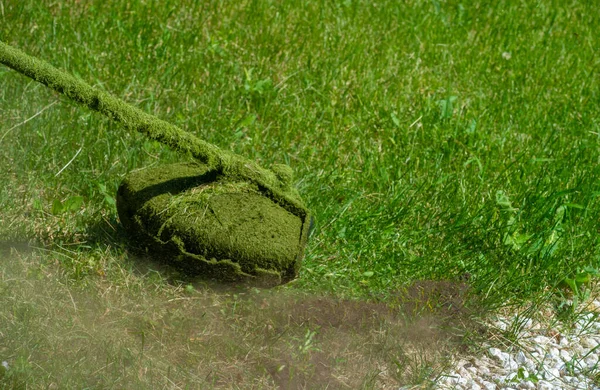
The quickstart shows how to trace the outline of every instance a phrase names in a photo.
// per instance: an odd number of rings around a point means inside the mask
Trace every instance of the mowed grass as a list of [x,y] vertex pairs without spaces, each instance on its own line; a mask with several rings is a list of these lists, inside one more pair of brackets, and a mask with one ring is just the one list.
[[313,295],[296,291],[223,288],[213,284],[170,284],[156,268],[130,268],[88,283],[73,283],[69,275],[56,270],[57,254],[20,249],[0,252],[7,261],[0,273],[0,326],[1,332],[0,357],[8,366],[8,370],[0,369],[0,388],[13,389],[63,388],[192,389],[240,389],[397,388],[399,383],[427,383],[436,378],[448,366],[453,349],[460,345],[461,337],[451,332],[460,326],[459,317],[466,318],[460,311],[446,306],[444,316],[439,312],[411,313],[426,304],[416,293],[403,302],[404,310],[393,309],[384,303],[363,302]]
[[[518,1],[339,1],[265,1],[199,2],[34,1],[0,2],[0,38],[211,142],[268,165],[282,161],[294,167],[297,185],[317,220],[299,279],[277,291],[286,296],[271,316],[322,296],[341,302],[360,299],[367,309],[381,301],[394,308],[416,281],[442,283],[448,296],[468,282],[475,313],[509,304],[532,307],[567,289],[584,298],[586,282],[600,269],[598,238],[600,171],[599,14],[592,2]],[[7,263],[19,258],[23,266],[5,274],[26,286],[36,273],[22,270],[43,269],[48,293],[22,297],[44,318],[81,319],[88,334],[60,333],[66,325],[44,327],[36,319],[29,339],[15,302],[19,289],[3,288],[1,320],[15,326],[0,329],[0,358],[23,368],[17,377],[33,386],[122,387],[129,383],[167,387],[229,387],[202,370],[202,381],[189,373],[201,363],[186,332],[194,326],[174,321],[179,339],[162,340],[149,356],[139,344],[159,340],[157,331],[135,325],[129,339],[118,332],[132,329],[130,304],[147,311],[161,308],[153,321],[169,323],[159,312],[169,310],[169,299],[179,299],[176,311],[186,318],[198,316],[208,302],[220,302],[208,317],[225,327],[224,343],[247,346],[249,372],[233,387],[360,386],[376,388],[401,384],[426,384],[434,381],[444,358],[418,363],[419,352],[404,360],[395,353],[381,353],[348,363],[336,360],[335,347],[324,348],[330,372],[317,374],[317,351],[293,346],[295,338],[325,342],[328,336],[317,326],[296,322],[286,342],[292,363],[272,363],[300,370],[270,372],[268,359],[285,353],[254,350],[267,344],[262,335],[245,345],[242,341],[268,321],[252,303],[237,303],[234,292],[220,292],[153,264],[148,268],[130,254],[116,215],[114,195],[122,177],[133,169],[187,159],[60,97],[43,86],[0,65],[0,242],[30,242],[45,249],[38,253],[4,255]],[[79,368],[73,339],[97,351],[96,338],[116,349],[99,355],[117,361],[103,380]],[[214,375],[230,376],[244,354],[225,349],[224,355],[211,355]],[[383,338],[371,342],[401,351],[394,332],[398,315],[383,320]],[[433,312],[446,323],[449,300],[425,299],[418,313]],[[216,315],[233,305],[244,306],[247,314]],[[65,299],[69,292],[84,291],[82,300],[96,306]],[[355,342],[344,358],[369,351]],[[88,330],[98,321],[115,333]],[[370,332],[353,332],[354,340],[366,340],[376,327]],[[244,324],[239,331],[230,330],[237,315]],[[120,311],[97,321],[114,304]],[[277,382],[281,372],[284,378],[301,378],[296,382]],[[82,372],[80,376],[58,377],[62,372]],[[127,352],[135,354],[132,365],[125,365]],[[37,344],[36,329],[47,338]]]

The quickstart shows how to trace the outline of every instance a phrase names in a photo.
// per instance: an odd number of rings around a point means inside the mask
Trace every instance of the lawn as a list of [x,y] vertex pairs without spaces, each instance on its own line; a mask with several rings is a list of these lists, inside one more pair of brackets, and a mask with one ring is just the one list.
[[133,253],[116,216],[115,192],[124,176],[134,169],[190,159],[77,105],[4,66],[0,66],[0,256],[0,360],[8,363],[2,386],[29,388],[385,388],[408,384],[429,386],[445,366],[451,351],[471,347],[481,332],[472,319],[508,305],[527,309],[566,296],[584,299],[600,269],[598,223],[600,216],[600,53],[600,15],[592,1],[515,1],[237,1],[0,1],[0,40],[30,53],[210,142],[268,166],[283,162],[294,168],[296,185],[317,220],[298,280],[273,290],[241,289],[187,277],[180,272]]

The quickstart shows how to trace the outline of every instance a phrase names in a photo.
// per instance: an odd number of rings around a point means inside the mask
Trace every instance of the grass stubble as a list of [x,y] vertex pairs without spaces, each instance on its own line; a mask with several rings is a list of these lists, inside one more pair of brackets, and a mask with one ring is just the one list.
[[[4,388],[124,388],[275,388],[320,388],[343,389],[396,388],[399,383],[425,383],[441,373],[462,341],[469,317],[463,301],[464,286],[454,286],[455,296],[443,296],[453,288],[433,282],[413,286],[394,304],[310,294],[288,289],[263,290],[230,286],[166,281],[169,270],[147,259],[138,261],[118,270],[120,276],[108,275],[76,281],[65,273],[57,257],[66,255],[3,242],[1,254],[6,261],[1,273],[0,316],[0,357],[10,365],[1,383]],[[436,307],[423,308],[436,303]]]
[[[458,344],[476,350],[479,327],[471,317],[498,310],[535,312],[550,302],[567,323],[583,312],[600,265],[598,244],[600,144],[597,11],[587,2],[558,3],[550,0],[531,2],[317,2],[118,2],[0,1],[0,38],[209,141],[266,165],[285,161],[295,169],[298,186],[317,222],[299,280],[273,291],[224,291],[139,259],[125,241],[116,216],[114,195],[121,178],[131,170],[185,159],[153,142],[125,131],[104,118],[76,106],[5,68],[0,68],[0,232],[2,244],[0,358],[10,366],[3,386],[99,388],[187,387],[376,388],[406,384],[429,386]],[[25,241],[40,249],[7,249]],[[465,296],[465,315],[453,300]]]

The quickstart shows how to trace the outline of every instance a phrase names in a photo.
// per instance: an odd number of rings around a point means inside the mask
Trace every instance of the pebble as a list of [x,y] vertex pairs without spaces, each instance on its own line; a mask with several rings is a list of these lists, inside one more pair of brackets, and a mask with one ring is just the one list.
[[[600,390],[600,300],[595,300],[587,306],[591,311],[581,316],[571,328],[566,327],[562,328],[559,322],[550,330],[540,322],[529,318],[519,323],[524,324],[521,331],[519,344],[501,348],[488,345],[483,356],[460,360],[455,368],[433,387],[440,390],[450,389],[467,390],[473,389],[492,390],[563,390]],[[498,318],[490,324],[501,331],[511,328],[511,318]]]

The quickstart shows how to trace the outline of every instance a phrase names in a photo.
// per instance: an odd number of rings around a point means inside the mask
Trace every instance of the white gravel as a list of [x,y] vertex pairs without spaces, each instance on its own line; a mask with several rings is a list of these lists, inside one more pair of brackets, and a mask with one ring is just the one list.
[[[588,305],[587,313],[582,315],[570,329],[553,322],[550,314],[542,322],[520,317],[518,321],[521,325],[518,335],[518,345],[500,348],[501,343],[490,342],[482,356],[460,360],[453,370],[440,379],[435,389],[495,390],[500,389],[528,389],[549,390],[572,389],[600,389],[600,300],[594,300]],[[491,325],[501,330],[509,329],[515,318],[496,318]]]

